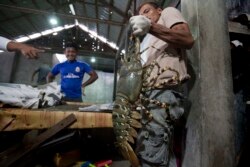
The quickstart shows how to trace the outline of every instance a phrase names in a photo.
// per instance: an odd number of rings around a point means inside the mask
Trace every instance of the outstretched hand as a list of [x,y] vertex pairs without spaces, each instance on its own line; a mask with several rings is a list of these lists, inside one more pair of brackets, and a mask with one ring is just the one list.
[[7,48],[8,51],[18,51],[24,56],[29,59],[37,59],[38,57],[38,53],[44,52],[44,50],[41,50],[29,45],[25,44],[12,41],[8,43]]
[[37,49],[31,46],[24,44],[22,44],[22,45],[19,50],[20,50],[21,54],[25,56],[26,58],[31,59],[37,59],[38,57],[38,53],[41,53],[45,51],[43,50]]

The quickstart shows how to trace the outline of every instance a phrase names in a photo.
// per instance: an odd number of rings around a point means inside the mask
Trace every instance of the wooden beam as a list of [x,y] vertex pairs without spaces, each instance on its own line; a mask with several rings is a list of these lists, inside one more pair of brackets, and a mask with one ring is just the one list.
[[74,114],[71,114],[59,122],[54,125],[49,129],[44,132],[37,137],[35,139],[30,145],[23,145],[26,147],[21,148],[18,150],[14,150],[15,152],[8,154],[11,156],[5,156],[8,157],[4,159],[0,164],[5,167],[9,167],[13,165],[14,167],[14,164],[17,165],[17,162],[26,157],[24,156],[26,156],[34,151],[46,141],[52,137],[57,134],[64,129],[76,122],[77,120]]
[[1,130],[11,119],[12,121],[14,115],[16,118],[9,127],[4,130],[5,131],[21,130],[28,129],[41,129],[50,128],[54,124],[69,115],[73,113],[76,117],[78,121],[68,128],[76,129],[97,128],[111,128],[113,127],[112,120],[112,114],[110,113],[96,112],[81,112],[74,110],[67,110],[67,111],[58,109],[55,107],[52,112],[51,110],[50,112],[50,108],[45,108],[33,110],[27,109],[14,108],[10,108],[6,109],[6,108],[1,109],[0,116],[1,117],[0,128]]

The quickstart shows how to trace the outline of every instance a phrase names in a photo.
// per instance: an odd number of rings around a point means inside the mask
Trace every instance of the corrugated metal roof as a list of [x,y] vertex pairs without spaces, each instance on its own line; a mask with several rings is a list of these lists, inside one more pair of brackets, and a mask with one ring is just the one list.
[[99,24],[99,32],[100,36],[105,36],[103,37],[107,36],[108,30],[108,25],[106,24]]
[[[128,9],[133,9],[134,0],[0,0],[0,35],[12,39],[16,39],[17,37],[21,37],[44,31],[54,27],[75,24],[76,19],[80,25],[84,25],[86,30],[90,30],[105,38],[111,43],[115,43],[117,47],[122,40],[125,25],[128,20]],[[87,49],[89,51],[93,51],[92,44],[92,40],[96,45],[101,43],[100,39],[92,38],[86,33],[82,33],[83,30],[79,28],[74,28],[70,31],[67,31],[63,33],[59,32],[57,33],[60,38],[52,39],[56,36],[50,35],[42,36],[40,41],[33,40],[33,43],[40,44],[55,45],[55,47],[60,47],[65,40],[77,40],[84,46],[83,49]],[[100,44],[100,48],[105,49],[100,53],[108,51],[114,57],[114,50],[106,48],[110,46],[107,42],[107,44]],[[50,20],[54,16],[58,21],[57,25],[51,25]],[[72,4],[76,15],[73,14],[70,8],[69,4]],[[136,0],[138,5],[142,0]]]
[[[48,29],[52,27],[49,22],[50,17],[54,15],[58,17],[58,25],[71,24],[75,22],[74,18],[67,17],[73,14],[70,10],[69,4],[73,4],[75,11],[77,16],[81,16],[83,18],[78,18],[79,23],[83,24],[89,28],[89,29],[98,33],[106,38],[110,41],[115,43],[119,40],[121,28],[126,21],[127,13],[126,9],[132,4],[133,0],[61,0],[57,3],[55,3],[59,1],[53,0],[46,0],[41,1],[35,0],[20,0],[16,1],[12,0],[0,0],[0,34],[10,38],[14,38],[20,36],[32,34],[36,31],[42,31]],[[66,15],[67,16],[57,16],[58,13]],[[41,12],[50,12],[46,14]],[[35,10],[30,12],[29,9]],[[89,20],[83,19],[88,18]]]
[[114,2],[114,6],[120,9],[121,11],[122,9],[122,12],[126,13],[127,11],[126,10],[126,6],[127,6],[129,1],[127,0],[115,0]]

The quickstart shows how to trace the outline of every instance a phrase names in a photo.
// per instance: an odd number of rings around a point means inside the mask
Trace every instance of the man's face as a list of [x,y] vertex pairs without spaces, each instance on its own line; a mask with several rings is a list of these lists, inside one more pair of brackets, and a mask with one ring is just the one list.
[[139,11],[139,14],[145,16],[153,22],[156,23],[158,20],[161,14],[162,10],[161,8],[155,8],[151,5],[150,4],[146,4],[142,6]]
[[72,61],[76,59],[77,53],[76,49],[71,47],[69,47],[65,49],[64,53],[66,56],[67,60]]

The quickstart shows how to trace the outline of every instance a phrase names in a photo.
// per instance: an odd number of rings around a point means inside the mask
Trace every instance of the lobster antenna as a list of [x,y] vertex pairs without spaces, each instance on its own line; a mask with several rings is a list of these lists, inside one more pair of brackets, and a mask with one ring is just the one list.
[[[126,33],[125,48],[125,54],[124,58],[125,60],[129,58],[127,57],[128,55],[128,46],[130,42],[130,39],[129,39],[132,34],[131,27],[129,27],[131,26],[127,27]],[[127,12],[129,18],[135,15],[136,11],[136,0],[134,0],[134,12],[130,9],[128,10],[128,14]]]
[[[129,37],[131,36],[132,30],[131,32],[131,27],[129,26],[127,26],[126,32],[125,47],[125,55],[124,57],[125,61],[128,57],[127,58],[128,54],[128,47],[130,42]],[[133,16],[134,15],[132,11],[131,10],[130,8],[128,11],[128,16],[129,18]]]

